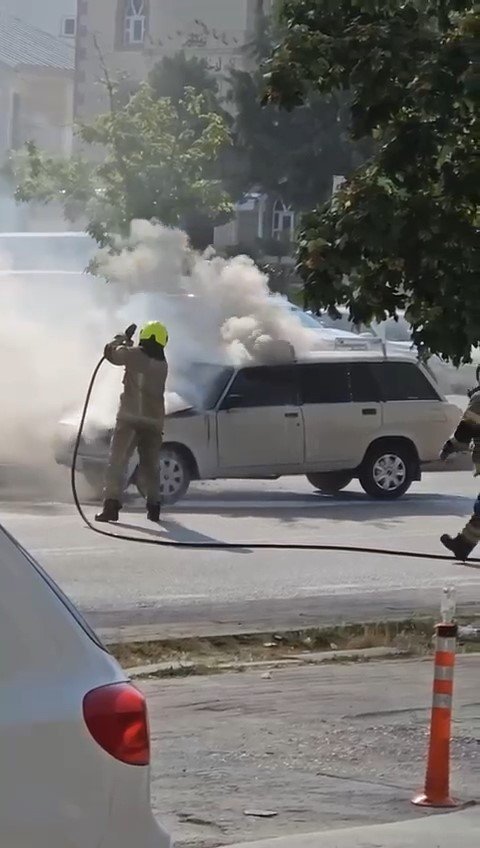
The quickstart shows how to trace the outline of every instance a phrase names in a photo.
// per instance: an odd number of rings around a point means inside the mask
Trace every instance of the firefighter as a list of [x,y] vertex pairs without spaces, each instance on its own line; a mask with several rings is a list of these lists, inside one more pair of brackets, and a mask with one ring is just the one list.
[[[473,442],[472,458],[475,470],[475,476],[480,476],[480,384],[468,392],[469,404],[454,434],[444,445],[440,457],[442,461],[455,452],[468,450]],[[475,502],[471,518],[461,532],[454,537],[445,534],[440,538],[443,545],[454,554],[455,558],[464,562],[480,540],[480,492]],[[477,368],[477,384],[479,375]]]
[[168,368],[165,356],[165,348],[168,342],[168,331],[162,323],[154,321],[146,324],[140,331],[139,345],[135,347],[126,335],[118,335],[105,347],[104,356],[111,364],[124,367],[123,390],[120,399],[115,428],[112,439],[108,467],[106,473],[103,511],[94,517],[100,522],[118,521],[121,506],[127,468],[133,452],[137,449],[139,457],[139,471],[146,488],[147,500],[147,515],[149,520],[158,522],[160,517],[160,477],[159,466],[165,413],[164,396]]

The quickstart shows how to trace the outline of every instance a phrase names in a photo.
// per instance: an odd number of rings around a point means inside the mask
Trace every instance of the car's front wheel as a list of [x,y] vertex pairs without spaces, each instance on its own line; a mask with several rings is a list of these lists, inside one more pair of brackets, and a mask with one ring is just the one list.
[[397,499],[407,492],[415,478],[415,463],[412,451],[405,445],[398,443],[373,445],[367,453],[360,469],[359,480],[362,487],[367,494],[376,499],[391,500]]
[[[189,488],[192,477],[191,466],[187,455],[176,448],[167,446],[161,449],[160,462],[160,490],[162,503],[168,505],[173,504],[185,496]],[[138,490],[143,497],[146,497],[146,489],[139,472],[136,474],[136,483]]]
[[325,494],[332,495],[336,494],[348,486],[352,479],[352,475],[348,472],[327,472],[323,473],[314,473],[306,475],[308,482],[315,488]]

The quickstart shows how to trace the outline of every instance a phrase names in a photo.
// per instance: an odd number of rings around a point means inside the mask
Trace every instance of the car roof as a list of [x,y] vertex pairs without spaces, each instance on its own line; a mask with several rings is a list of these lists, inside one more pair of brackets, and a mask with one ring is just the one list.
[[343,361],[350,361],[354,362],[363,361],[389,362],[393,361],[408,362],[412,363],[416,361],[409,351],[385,355],[382,350],[335,350],[333,351],[313,351],[295,359],[295,363],[315,363]]
[[195,360],[191,365],[196,366],[213,366],[235,370],[241,370],[248,367],[275,367],[289,365],[344,362],[399,362],[415,364],[418,363],[410,351],[389,353],[385,356],[381,351],[369,350],[331,350],[329,351],[314,351],[295,358],[291,360],[277,361],[271,363],[259,361],[246,362],[235,366],[225,362],[209,360]]

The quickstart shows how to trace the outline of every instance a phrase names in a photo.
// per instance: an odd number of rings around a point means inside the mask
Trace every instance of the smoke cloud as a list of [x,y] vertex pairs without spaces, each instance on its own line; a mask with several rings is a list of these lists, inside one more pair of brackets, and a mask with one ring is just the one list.
[[[249,258],[240,256],[226,261],[210,251],[201,255],[190,250],[185,233],[143,221],[134,221],[129,239],[117,244],[118,254],[100,250],[96,258],[97,279],[88,274],[22,275],[10,273],[8,257],[0,257],[0,309],[2,316],[0,387],[2,402],[0,421],[0,462],[20,461],[34,466],[53,461],[52,443],[58,421],[66,412],[80,409],[91,373],[107,340],[133,322],[140,326],[148,320],[162,320],[170,332],[168,355],[172,375],[168,387],[167,407],[171,410],[186,404],[182,396],[189,363],[196,361],[238,364],[266,357],[272,342],[288,342],[299,356],[316,346],[327,346],[318,333],[302,326],[295,314],[286,309],[283,299],[269,295],[268,280]],[[95,392],[89,426],[90,435],[113,421],[120,388],[121,370],[105,365]]]

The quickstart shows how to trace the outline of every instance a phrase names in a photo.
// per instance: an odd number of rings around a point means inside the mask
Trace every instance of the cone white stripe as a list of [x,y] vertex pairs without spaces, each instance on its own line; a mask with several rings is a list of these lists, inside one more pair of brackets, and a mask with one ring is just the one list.
[[438,637],[437,642],[437,651],[451,653],[455,653],[456,649],[456,641],[455,637],[451,637],[447,638]]
[[435,665],[435,680],[448,681],[452,681],[454,678],[454,670],[452,666],[443,666]]
[[452,705],[452,695],[434,693],[433,698],[433,707],[440,709],[451,709]]

